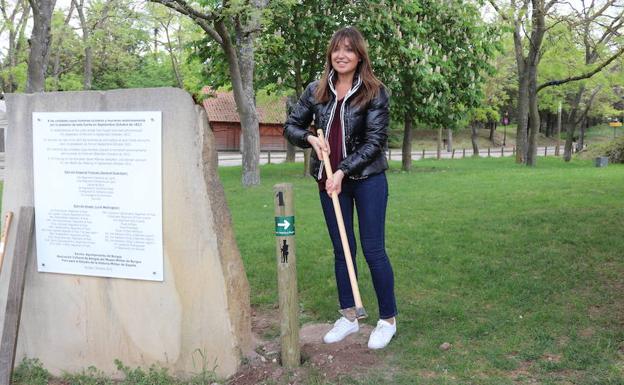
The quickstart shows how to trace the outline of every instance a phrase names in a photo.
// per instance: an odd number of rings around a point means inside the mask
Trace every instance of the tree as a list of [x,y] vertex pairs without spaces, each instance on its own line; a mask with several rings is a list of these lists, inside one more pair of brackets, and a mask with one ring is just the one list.
[[[330,2],[319,0],[311,0],[300,2],[272,1],[269,6],[271,17],[268,21],[259,40],[257,55],[258,71],[258,78],[256,83],[259,88],[266,87],[280,91],[294,91],[296,100],[300,97],[306,85],[319,77],[325,63],[325,48],[333,33],[345,23],[349,23],[354,19],[350,12],[352,8],[349,3]],[[287,161],[294,161],[295,155],[294,145],[287,143]]]
[[403,157],[403,170],[409,170],[411,166],[411,134],[414,121],[425,123],[437,128],[457,128],[460,122],[471,109],[477,107],[481,98],[483,75],[492,68],[488,63],[495,50],[494,40],[497,35],[496,31],[482,22],[478,8],[472,3],[458,0],[444,1],[422,0],[417,2],[411,1],[397,1],[388,6],[383,2],[362,1],[358,12],[361,16],[357,24],[369,40],[371,55],[376,72],[392,92],[391,112],[394,117],[404,122]]
[[[609,59],[591,71],[564,79],[551,81],[538,85],[538,66],[544,50],[542,44],[548,31],[558,24],[575,18],[568,18],[554,7],[560,3],[556,0],[510,0],[509,4],[504,6],[494,0],[488,0],[503,20],[507,22],[513,29],[514,43],[518,76],[518,123],[517,140],[518,146],[517,161],[533,167],[536,163],[536,137],[541,122],[538,104],[538,92],[547,87],[588,78],[594,75],[623,52],[619,50]],[[580,26],[586,32],[581,35],[587,39],[592,31],[591,25],[595,23],[599,24],[604,21],[599,19],[617,0],[607,0],[599,4],[593,1],[587,6],[583,3],[583,12],[586,16]],[[606,26],[607,30],[618,30],[622,24],[615,20]],[[525,40],[523,31],[531,31]],[[577,25],[576,20],[569,25]],[[527,128],[527,119],[531,124]],[[577,99],[580,103],[581,93]],[[599,42],[603,38],[599,35]],[[565,3],[570,6],[569,2]]]
[[[624,25],[624,9],[620,6],[616,8],[612,8],[617,1],[610,0],[600,3],[592,2],[580,9],[576,9],[570,4],[574,18],[568,25],[574,36],[578,36],[584,53],[584,66],[592,68],[583,73],[558,80],[551,80],[542,84],[537,88],[537,92],[541,91],[547,87],[555,86],[590,78],[600,72],[624,52],[624,45],[618,44],[615,38],[620,35]],[[575,128],[578,123],[583,127],[590,108],[595,98],[602,87],[597,87],[590,91],[590,95],[579,119],[576,119],[582,98],[586,90],[585,84],[581,83],[571,108],[568,119],[569,122],[564,153],[564,161],[570,161]],[[597,61],[604,56],[608,57],[596,66]],[[613,10],[617,12],[608,12]]]
[[45,77],[49,55],[49,49],[51,42],[51,27],[52,15],[55,3],[55,0],[28,0],[32,10],[33,18],[33,27],[30,42],[30,51],[28,61],[28,75],[27,79],[26,92],[40,92],[44,91],[45,83]]
[[16,70],[19,62],[24,59],[20,58],[24,55],[26,46],[25,30],[30,14],[30,7],[27,0],[21,0],[16,2],[12,11],[8,8],[6,0],[0,0],[0,10],[2,17],[2,23],[0,29],[0,33],[8,32],[8,43],[6,60],[2,64],[2,77],[1,79],[3,92],[15,92],[18,88],[18,82],[16,78]]
[[51,48],[51,71],[48,67],[48,77],[46,80],[46,90],[50,89],[55,91],[66,90],[65,85],[61,85],[61,74],[72,70],[77,63],[76,59],[80,56],[78,51],[74,49],[77,46],[76,35],[69,24],[75,8],[72,1],[69,9],[66,14],[58,11],[54,12],[52,22],[52,32],[53,38]]
[[241,122],[243,136],[241,145],[243,156],[243,166],[242,185],[247,186],[252,186],[260,183],[259,165],[259,123],[255,106],[254,77],[254,41],[260,30],[260,23],[261,11],[267,6],[267,0],[251,0],[247,2],[213,2],[209,4],[203,3],[199,5],[181,0],[149,0],[149,1],[162,4],[190,18],[202,28],[210,39],[219,45],[226,59],[234,96]]

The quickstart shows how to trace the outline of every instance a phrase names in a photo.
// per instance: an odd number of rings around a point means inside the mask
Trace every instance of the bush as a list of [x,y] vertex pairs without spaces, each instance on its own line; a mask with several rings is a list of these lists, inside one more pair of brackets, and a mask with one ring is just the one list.
[[43,366],[41,362],[37,359],[32,359],[24,358],[22,362],[17,366],[13,372],[12,381],[11,381],[13,385],[47,385],[50,378],[50,374]]
[[609,163],[624,163],[624,136],[622,136],[609,143],[606,149],[605,154],[609,159]]
[[623,136],[606,143],[591,144],[586,151],[580,152],[578,153],[578,157],[582,159],[593,159],[597,157],[604,156],[609,157],[609,163],[624,163],[624,136]]

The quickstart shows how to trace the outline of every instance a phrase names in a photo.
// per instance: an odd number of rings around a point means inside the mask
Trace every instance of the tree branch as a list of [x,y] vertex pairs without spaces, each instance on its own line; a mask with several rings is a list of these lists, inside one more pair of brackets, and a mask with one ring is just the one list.
[[216,15],[212,13],[205,14],[195,9],[183,0],[147,0],[150,2],[158,3],[187,16],[193,20],[198,25],[220,45],[223,45],[223,40],[214,28],[209,24],[216,19]]
[[619,51],[612,56],[593,70],[581,75],[567,78],[562,80],[555,80],[544,83],[538,86],[537,91],[538,93],[543,89],[547,87],[561,85],[569,82],[581,80],[589,78],[593,76],[604,68],[621,55],[624,51],[624,46]]
[[508,17],[502,11],[494,1],[495,0],[487,0],[494,9],[501,17],[504,20],[508,22],[510,21]]

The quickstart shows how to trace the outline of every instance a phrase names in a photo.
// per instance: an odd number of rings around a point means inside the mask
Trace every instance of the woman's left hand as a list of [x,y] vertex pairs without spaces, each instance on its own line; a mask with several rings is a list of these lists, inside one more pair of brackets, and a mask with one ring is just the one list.
[[326,190],[327,194],[331,196],[333,192],[334,194],[335,192],[336,196],[340,194],[342,185],[342,181],[344,177],[344,173],[342,170],[338,170],[333,174],[332,178],[328,178],[326,182]]

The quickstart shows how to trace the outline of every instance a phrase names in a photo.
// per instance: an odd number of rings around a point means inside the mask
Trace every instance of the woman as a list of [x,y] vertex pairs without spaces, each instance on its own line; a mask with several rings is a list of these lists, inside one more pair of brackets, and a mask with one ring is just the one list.
[[[350,27],[336,31],[328,46],[325,68],[320,80],[309,84],[284,125],[284,135],[292,143],[302,148],[314,148],[310,168],[319,185],[321,203],[335,254],[335,269],[341,317],[324,337],[326,343],[337,342],[360,329],[355,314],[355,306],[335,215],[330,194],[338,194],[354,264],[356,251],[355,238],[353,227],[353,206],[357,209],[362,249],[370,270],[379,305],[380,319],[369,339],[368,346],[372,349],[380,349],[388,344],[396,332],[396,307],[393,272],[385,248],[384,232],[388,190],[385,171],[388,167],[384,150],[386,146],[389,115],[389,99],[383,85],[373,74],[364,39],[357,29]],[[334,175],[328,179],[321,164],[322,151],[328,151]],[[314,117],[315,127],[324,129],[324,137],[316,137],[308,128]]]

